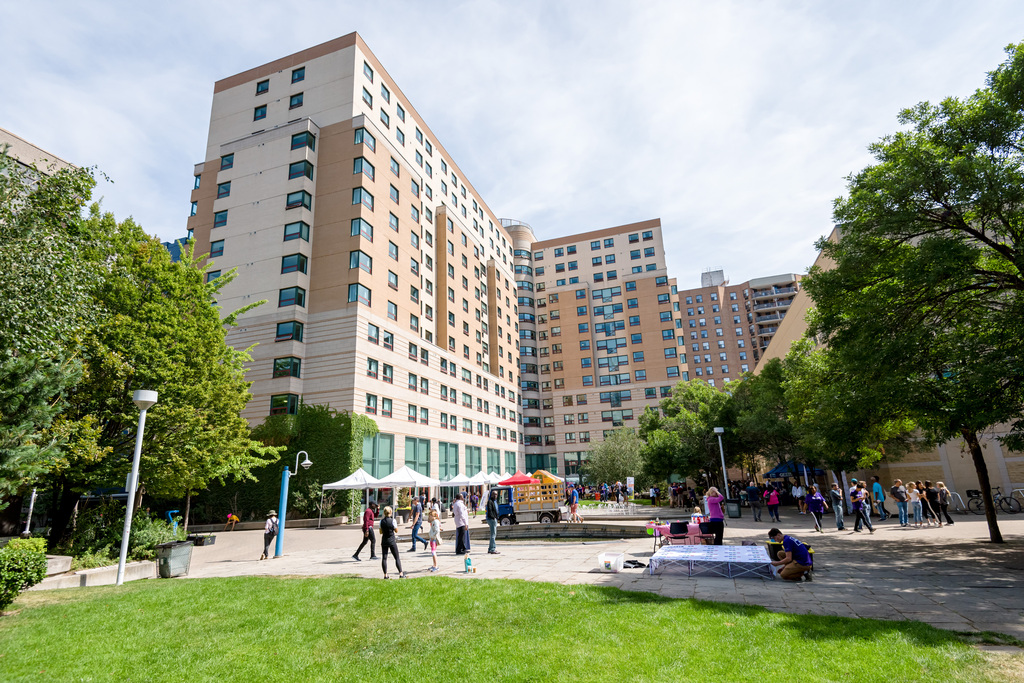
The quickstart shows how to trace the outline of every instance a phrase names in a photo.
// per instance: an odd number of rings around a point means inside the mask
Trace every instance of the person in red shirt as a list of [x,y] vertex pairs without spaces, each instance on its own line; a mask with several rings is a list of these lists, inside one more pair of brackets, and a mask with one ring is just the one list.
[[377,508],[376,503],[371,501],[364,512],[362,524],[363,536],[363,541],[352,557],[357,561],[361,561],[359,554],[368,542],[370,543],[371,559],[377,559],[376,552],[376,538],[374,528],[375,513]]

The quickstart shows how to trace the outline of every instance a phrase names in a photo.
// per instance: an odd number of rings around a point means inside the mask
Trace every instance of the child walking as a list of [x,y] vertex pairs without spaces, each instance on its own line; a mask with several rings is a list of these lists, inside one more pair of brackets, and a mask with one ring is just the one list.
[[430,528],[428,533],[429,545],[433,565],[430,569],[431,572],[438,572],[437,557],[437,548],[440,543],[440,527],[439,516],[436,510],[431,508],[428,513],[428,519],[430,523]]

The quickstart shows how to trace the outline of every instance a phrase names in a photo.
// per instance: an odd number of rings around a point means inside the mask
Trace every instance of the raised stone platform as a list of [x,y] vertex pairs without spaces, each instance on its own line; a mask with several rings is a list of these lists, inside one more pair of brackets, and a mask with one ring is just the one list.
[[[40,590],[107,585],[116,584],[117,565],[112,566],[87,569],[48,577],[38,584],[28,590]],[[124,581],[157,578],[157,562],[149,561],[142,562],[130,562],[125,565]]]

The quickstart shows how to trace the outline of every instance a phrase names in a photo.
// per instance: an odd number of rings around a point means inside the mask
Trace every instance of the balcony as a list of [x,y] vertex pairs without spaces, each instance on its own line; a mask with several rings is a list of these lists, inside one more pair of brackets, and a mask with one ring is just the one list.
[[752,293],[754,299],[755,299],[798,292],[798,288],[795,286],[774,287],[761,290],[754,290]]

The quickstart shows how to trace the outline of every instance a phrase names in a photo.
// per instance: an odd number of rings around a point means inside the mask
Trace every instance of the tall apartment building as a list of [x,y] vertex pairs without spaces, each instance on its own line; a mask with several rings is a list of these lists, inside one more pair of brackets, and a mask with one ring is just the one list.
[[213,277],[234,267],[239,275],[221,291],[220,305],[229,312],[264,300],[268,302],[242,314],[227,340],[235,347],[253,347],[249,373],[254,397],[244,416],[255,422],[270,414],[295,412],[300,399],[373,416],[381,433],[364,444],[364,467],[379,477],[403,465],[445,480],[458,473],[501,472],[523,466],[520,453],[517,309],[511,237],[391,77],[355,32],[216,82],[205,160],[196,165],[189,231],[200,250],[209,250]]
[[660,220],[653,220],[537,242],[531,227],[519,221],[505,221],[513,239],[518,303],[523,434],[526,470],[543,468],[574,476],[589,450],[615,428],[634,426],[646,405],[656,405],[685,374],[685,356],[675,281],[667,276]]
[[710,270],[702,274],[701,288],[680,290],[677,296],[688,349],[690,375],[684,378],[701,379],[714,386],[721,386],[739,378],[746,372],[754,370],[799,290],[800,274],[787,274],[758,278],[734,285],[727,280],[722,270]]

